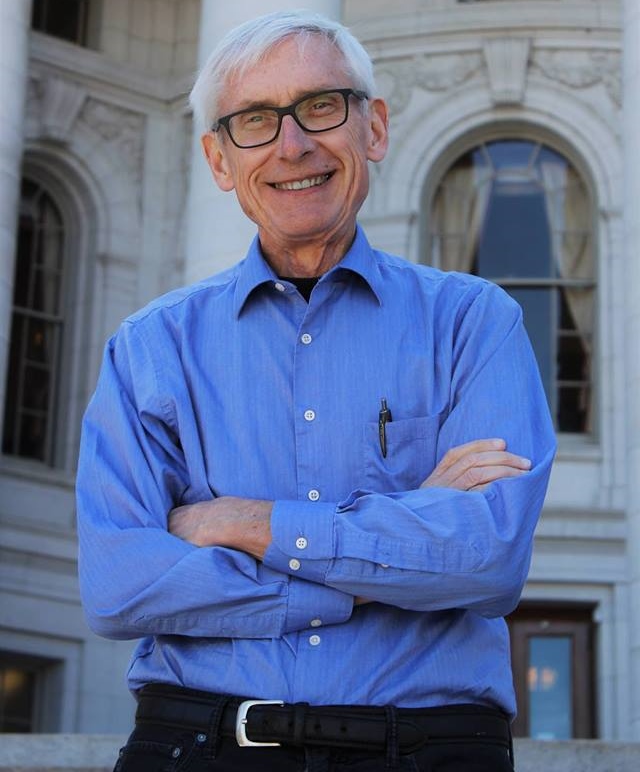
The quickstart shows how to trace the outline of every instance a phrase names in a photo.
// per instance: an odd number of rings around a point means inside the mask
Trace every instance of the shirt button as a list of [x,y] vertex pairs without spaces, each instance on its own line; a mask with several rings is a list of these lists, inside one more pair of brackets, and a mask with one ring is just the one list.
[[309,637],[309,643],[313,646],[317,646],[320,644],[321,640],[320,636],[315,634]]
[[382,568],[389,568],[389,564],[380,563],[379,566]]
[[305,549],[307,547],[308,543],[307,539],[303,537],[299,537],[296,541],[296,547],[301,550]]
[[301,337],[301,342],[306,345],[310,344],[312,341],[312,336],[308,333],[303,333]]
[[315,411],[314,411],[310,409],[305,411],[304,416],[305,420],[309,422],[313,421],[314,420],[316,416]]
[[301,565],[300,561],[294,558],[289,561],[289,568],[294,571],[296,571],[300,569]]
[[319,627],[322,625],[322,621],[318,618],[314,618],[316,619],[311,620],[310,625],[312,627]]
[[275,289],[280,292],[284,292],[285,290],[285,285],[279,282],[276,282],[274,285]]
[[320,495],[319,491],[315,489],[312,489],[307,493],[309,500],[314,501],[318,501],[320,497]]

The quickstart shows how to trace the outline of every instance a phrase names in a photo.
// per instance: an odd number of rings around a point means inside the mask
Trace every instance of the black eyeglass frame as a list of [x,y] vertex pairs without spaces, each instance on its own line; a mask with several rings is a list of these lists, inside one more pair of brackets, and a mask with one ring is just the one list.
[[[276,140],[280,133],[283,119],[286,115],[290,115],[301,129],[308,133],[320,133],[332,130],[345,124],[349,116],[349,97],[353,95],[361,101],[369,99],[368,94],[362,90],[350,88],[340,88],[326,89],[306,94],[288,106],[282,107],[267,105],[251,107],[228,114],[217,119],[211,127],[211,132],[218,132],[223,126],[233,144],[240,149],[248,149],[266,145]],[[335,126],[319,129],[310,129],[302,124],[296,113],[297,106],[308,100],[321,95],[340,93],[344,99],[345,109],[344,118]],[[278,122],[275,134],[270,140],[248,145],[239,144],[234,138],[229,127],[230,122],[235,116],[258,111],[262,109],[270,110],[276,113],[278,117]]]

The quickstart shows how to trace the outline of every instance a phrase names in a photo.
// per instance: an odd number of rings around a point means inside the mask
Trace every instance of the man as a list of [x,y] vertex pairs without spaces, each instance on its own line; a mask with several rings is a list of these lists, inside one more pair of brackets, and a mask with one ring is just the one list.
[[108,345],[98,386],[85,419],[78,477],[81,586],[88,619],[96,633],[113,638],[141,638],[127,678],[138,702],[136,727],[116,767],[120,770],[505,770],[512,769],[509,721],[515,712],[505,615],[516,606],[525,580],[554,450],[553,431],[519,307],[498,288],[479,279],[415,265],[372,249],[355,218],[368,192],[368,163],[382,161],[388,145],[387,107],[376,95],[370,60],[342,25],[302,12],[271,14],[235,29],[221,42],[198,78],[191,97],[196,117],[204,123],[203,149],[217,185],[234,194],[259,231],[244,261],[222,274],[166,296],[126,320]]

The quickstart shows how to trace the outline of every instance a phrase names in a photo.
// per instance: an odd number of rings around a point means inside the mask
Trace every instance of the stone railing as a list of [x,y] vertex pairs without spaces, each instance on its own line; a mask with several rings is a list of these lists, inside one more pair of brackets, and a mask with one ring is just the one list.
[[[0,772],[62,772],[68,770],[79,772],[111,772],[120,747],[126,739],[118,735],[80,735],[76,734],[26,735],[6,735],[0,735]],[[622,772],[638,772],[640,768],[640,743],[611,743],[598,741],[544,742],[528,740],[516,740],[516,772]]]

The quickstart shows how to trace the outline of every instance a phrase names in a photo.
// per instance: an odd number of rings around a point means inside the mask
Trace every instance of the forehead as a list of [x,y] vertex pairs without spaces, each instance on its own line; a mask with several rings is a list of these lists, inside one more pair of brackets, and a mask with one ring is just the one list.
[[354,85],[343,55],[335,45],[321,35],[312,34],[304,36],[293,35],[278,43],[257,63],[229,77],[221,94],[220,112],[229,112],[259,103],[278,105],[287,104],[306,93],[332,87],[348,87]]

